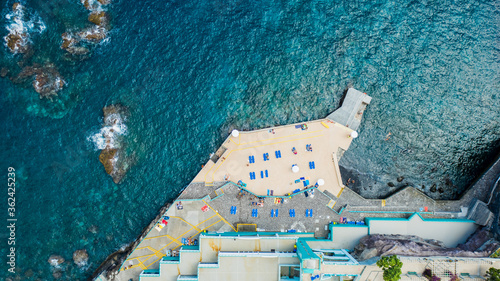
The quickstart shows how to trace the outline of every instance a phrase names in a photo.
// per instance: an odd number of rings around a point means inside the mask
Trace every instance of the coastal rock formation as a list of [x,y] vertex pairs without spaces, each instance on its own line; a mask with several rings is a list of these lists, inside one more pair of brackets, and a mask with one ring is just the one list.
[[113,105],[103,108],[104,118],[104,122],[103,127],[98,134],[94,135],[92,138],[101,152],[99,156],[99,160],[104,166],[106,173],[112,176],[114,182],[118,183],[122,180],[129,168],[129,159],[126,157],[124,149],[123,137],[127,134],[127,126],[124,124],[127,118],[128,112],[126,108],[120,105]]
[[31,39],[31,33],[36,32],[42,33],[45,29],[45,26],[39,17],[31,16],[32,17],[26,16],[26,12],[24,6],[17,2],[13,4],[11,13],[7,14],[6,18],[9,22],[7,27],[8,33],[4,38],[5,43],[8,48],[11,52],[15,54],[22,53],[26,53],[30,49]]
[[[377,256],[399,255],[410,256],[420,256],[424,257],[431,256],[468,257],[488,257],[500,244],[493,243],[483,249],[475,247],[460,246],[456,248],[446,248],[441,241],[421,238],[417,236],[407,235],[384,235],[376,234],[363,237],[355,248],[354,255],[360,260],[365,260]],[[479,243],[476,240],[475,244]]]
[[49,264],[52,266],[56,267],[65,262],[65,260],[62,256],[58,255],[51,255],[48,260]]
[[79,267],[83,267],[87,265],[88,259],[89,258],[88,255],[87,251],[84,249],[80,250],[78,250],[73,253],[73,260],[75,264]]
[[[29,34],[22,24],[16,28],[15,24],[10,24],[12,28],[9,29],[9,34],[3,38],[6,42],[7,46],[12,53],[22,53],[26,52],[28,48],[29,38]],[[15,23],[21,23],[24,16],[24,8],[21,4],[17,2],[13,4],[12,9],[11,19]]]
[[42,65],[36,63],[31,66],[24,67],[20,73],[16,77],[12,77],[11,80],[15,83],[22,83],[33,77],[34,79],[32,82],[33,87],[38,94],[39,92],[40,98],[51,98],[52,96],[56,96],[58,92],[62,90],[65,84],[64,80],[58,71],[54,64],[48,63],[42,66]]
[[73,55],[79,56],[86,55],[91,51],[86,47],[79,45],[81,39],[73,34],[66,32],[62,34],[62,38],[63,42],[61,46],[61,50],[62,49]]
[[98,26],[106,27],[109,23],[109,18],[105,11],[94,11],[89,15],[88,20]]
[[85,59],[90,51],[90,47],[94,44],[98,44],[107,38],[110,27],[110,21],[109,16],[105,10],[103,10],[103,6],[109,4],[111,1],[103,0],[96,1],[94,0],[81,0],[82,3],[87,10],[91,11],[88,17],[88,21],[93,24],[90,26],[75,32],[64,32],[62,35],[62,40],[61,49],[65,50],[71,55],[80,59]]
[[102,9],[102,6],[107,5],[111,3],[111,0],[81,0],[81,2],[87,10],[92,11]]

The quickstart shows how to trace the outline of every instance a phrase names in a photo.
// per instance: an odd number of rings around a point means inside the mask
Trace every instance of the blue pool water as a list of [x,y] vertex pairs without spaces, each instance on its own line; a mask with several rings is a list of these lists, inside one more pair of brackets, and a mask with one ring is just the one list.
[[[4,269],[8,234],[4,228],[0,238],[2,263],[0,279],[18,274],[23,280],[51,280],[54,269],[47,261],[51,254],[59,254],[68,261],[62,265],[64,280],[85,280],[110,253],[131,242],[150,221],[162,205],[173,198],[195,175],[233,128],[245,130],[322,118],[336,108],[346,87],[352,86],[371,95],[374,99],[366,112],[357,138],[340,162],[346,174],[356,177],[355,189],[366,196],[377,197],[407,184],[421,187],[435,198],[453,198],[468,185],[500,149],[500,132],[499,3],[494,1],[289,1],[114,1],[108,8],[112,27],[108,40],[92,48],[92,57],[83,61],[66,60],[60,47],[62,32],[86,26],[88,13],[78,1],[32,1],[23,1],[26,8],[44,22],[45,30],[32,36],[35,52],[30,62],[53,62],[68,84],[52,101],[40,99],[30,84],[14,84],[7,78],[19,72],[20,55],[14,56],[2,45],[0,49],[0,66],[11,71],[6,78],[0,78],[0,129],[3,133],[0,162],[6,184],[8,166],[16,168],[16,236],[17,274],[10,274]],[[122,184],[114,184],[98,160],[99,152],[91,139],[101,128],[103,106],[119,103],[129,108],[127,149],[134,152],[134,162]],[[79,249],[86,249],[90,257],[88,266],[81,269],[72,264],[72,253]],[[13,2],[1,2],[0,34],[6,36],[7,16]],[[1,196],[2,208],[6,209],[7,186]],[[433,185],[444,193],[429,191]]]

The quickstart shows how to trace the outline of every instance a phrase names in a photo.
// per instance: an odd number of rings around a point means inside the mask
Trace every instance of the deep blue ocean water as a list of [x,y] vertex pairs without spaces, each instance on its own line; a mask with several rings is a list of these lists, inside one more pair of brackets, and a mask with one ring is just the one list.
[[[499,59],[500,27],[500,4],[494,1],[135,1],[115,1],[106,8],[111,16],[112,27],[108,40],[94,47],[90,59],[83,61],[67,61],[60,47],[62,32],[86,26],[88,13],[78,1],[55,0],[50,2],[35,0],[22,2],[29,12],[43,19],[47,30],[33,36],[34,55],[31,62],[53,62],[68,83],[53,101],[41,100],[30,85],[13,84],[8,78],[0,78],[0,129],[3,133],[0,165],[5,186],[0,194],[2,213],[6,219],[7,167],[16,168],[16,234],[17,274],[24,280],[52,280],[52,268],[47,261],[51,254],[61,255],[68,261],[64,266],[63,280],[85,280],[110,253],[131,242],[155,215],[158,209],[186,186],[233,127],[244,130],[323,118],[337,107],[346,87],[352,86],[371,95],[374,99],[365,113],[359,136],[341,160],[344,172],[357,178],[356,189],[366,196],[384,195],[393,190],[386,184],[424,186],[427,193],[437,198],[452,198],[470,184],[500,149],[500,63]],[[99,152],[89,138],[102,127],[102,107],[116,103],[128,106],[130,113],[127,140],[128,149],[136,152],[136,160],[121,185],[114,184],[98,160]],[[13,56],[3,44],[0,49],[0,67],[7,67],[13,76],[22,69],[16,65],[21,55]],[[5,265],[8,234],[3,227],[0,239],[0,280],[10,276]],[[80,269],[72,264],[72,252],[85,248],[90,256],[88,268]],[[14,1],[1,2],[0,35],[7,35],[5,17]],[[433,184],[445,192],[429,192]],[[400,175],[405,178],[400,184],[396,180]]]

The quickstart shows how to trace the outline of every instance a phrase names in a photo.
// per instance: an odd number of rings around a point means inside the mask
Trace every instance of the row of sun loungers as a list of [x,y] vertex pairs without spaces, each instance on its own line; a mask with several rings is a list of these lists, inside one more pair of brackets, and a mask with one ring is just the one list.
[[[266,171],[260,171],[260,175],[262,179],[263,178],[265,177],[265,178],[269,177],[269,175],[268,170],[264,170]],[[249,173],[250,179],[251,180],[255,180],[256,178],[255,172],[251,172]]]
[[[272,209],[270,215],[272,217],[278,217],[279,213],[279,210],[277,209]],[[313,215],[313,209],[306,209],[305,214],[306,217],[312,217]],[[230,210],[230,214],[231,214],[235,215],[237,211],[237,207],[235,206],[231,206]],[[252,213],[251,216],[254,217],[258,217],[258,209],[252,209]],[[289,209],[289,213],[290,217],[295,217],[295,209]],[[353,224],[358,224],[355,222],[353,222]]]
[[[264,161],[268,161],[270,160],[269,153],[264,153],[263,155],[263,159]],[[282,151],[278,150],[276,151],[275,152],[275,156],[277,159],[282,157],[281,152]],[[249,157],[249,162],[250,164],[255,163],[255,156],[251,155]]]

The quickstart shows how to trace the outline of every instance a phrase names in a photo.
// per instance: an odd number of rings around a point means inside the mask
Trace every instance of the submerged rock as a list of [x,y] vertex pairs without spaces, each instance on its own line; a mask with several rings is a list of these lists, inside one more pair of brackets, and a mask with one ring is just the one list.
[[79,267],[83,267],[87,265],[88,259],[89,257],[87,251],[84,249],[80,250],[76,250],[73,254],[73,260],[75,264]]
[[9,69],[5,67],[2,67],[0,70],[0,77],[2,77],[3,78],[7,76],[9,72]]
[[397,178],[397,182],[401,182],[405,179],[403,178],[405,177],[401,176]]
[[48,260],[49,264],[55,267],[60,265],[61,264],[65,262],[65,260],[62,256],[58,255],[51,255]]

